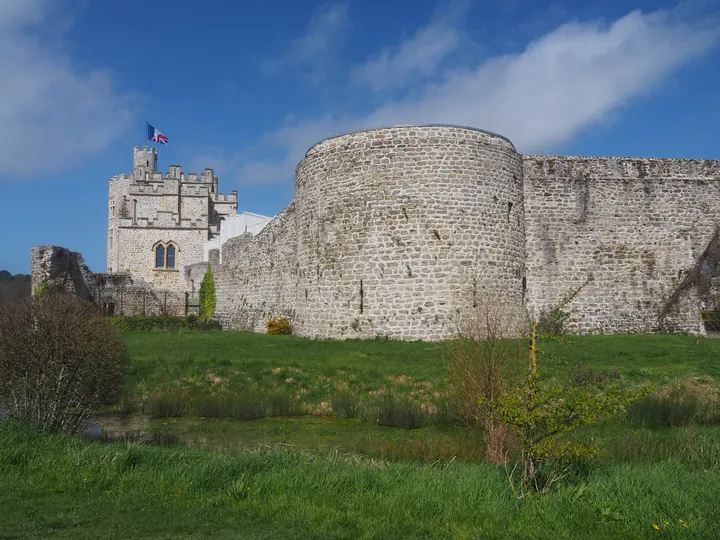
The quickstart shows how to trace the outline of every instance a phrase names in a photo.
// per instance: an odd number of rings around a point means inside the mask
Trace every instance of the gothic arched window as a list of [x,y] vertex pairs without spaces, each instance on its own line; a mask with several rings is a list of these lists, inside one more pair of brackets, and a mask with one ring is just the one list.
[[165,248],[162,244],[155,247],[155,268],[165,268]]
[[173,245],[168,245],[167,247],[166,260],[166,268],[170,269],[174,269],[175,267],[175,246]]
[[159,242],[153,247],[154,255],[154,265],[155,269],[164,269],[175,270],[177,262],[177,254],[178,248],[172,241],[167,243]]

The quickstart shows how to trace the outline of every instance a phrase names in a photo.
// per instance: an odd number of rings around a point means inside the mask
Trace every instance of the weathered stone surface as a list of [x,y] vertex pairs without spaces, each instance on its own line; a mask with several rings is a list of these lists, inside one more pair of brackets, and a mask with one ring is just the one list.
[[[235,215],[237,204],[237,193],[224,194],[218,192],[218,179],[211,168],[206,169],[202,174],[190,173],[186,176],[179,165],[171,165],[166,175],[157,171],[157,149],[134,147],[134,173],[114,176],[109,183],[108,244],[108,272],[129,273],[163,290],[183,292],[187,289],[185,266],[203,261],[204,243],[218,234],[221,219]],[[160,243],[176,246],[175,269],[159,269],[155,267],[154,247]]]
[[[609,332],[647,332],[661,330],[658,314],[667,298],[706,248],[717,227],[720,208],[720,161],[705,160],[524,156],[525,216],[529,307],[536,312],[555,303],[573,288],[591,279],[569,307],[571,312],[570,329],[582,333]],[[691,289],[665,322],[666,329],[703,332],[696,289]]]
[[31,256],[31,278],[33,290],[44,282],[52,287],[59,287],[97,305],[100,310],[107,314],[140,315],[185,315],[185,293],[160,288],[128,273],[92,273],[84,263],[82,255],[63,247],[48,245],[40,245],[32,247]]
[[521,156],[506,138],[474,129],[449,126],[408,126],[356,132],[328,139],[312,147],[296,170],[296,200],[256,237],[237,237],[223,246],[222,265],[214,266],[218,293],[216,315],[226,327],[263,331],[266,318],[287,315],[302,336],[343,338],[385,336],[403,339],[442,339],[454,335],[454,320],[488,298],[499,299],[521,322],[529,311],[535,316],[587,281],[569,308],[572,313],[571,330],[584,333],[671,330],[702,332],[697,291],[693,288],[683,295],[661,327],[658,314],[663,304],[706,247],[719,221],[720,160],[696,160]]

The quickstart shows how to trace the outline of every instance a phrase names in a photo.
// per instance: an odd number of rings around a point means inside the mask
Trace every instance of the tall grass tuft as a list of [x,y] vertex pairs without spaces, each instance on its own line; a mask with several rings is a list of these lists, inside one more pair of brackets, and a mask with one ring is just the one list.
[[254,420],[267,417],[268,402],[257,394],[251,393],[238,393],[238,394],[219,396],[205,396],[197,398],[194,402],[194,407],[195,413],[199,416],[209,418],[233,418],[239,420]]
[[337,417],[348,419],[354,418],[358,418],[360,414],[358,406],[357,400],[350,392],[336,392],[331,399],[332,408]]
[[279,417],[288,417],[301,416],[304,414],[299,400],[293,399],[291,395],[285,392],[275,392],[268,395],[268,416]]
[[145,412],[156,418],[166,418],[181,417],[185,409],[185,404],[183,400],[180,396],[173,394],[160,394],[150,398],[145,406]]
[[388,396],[371,407],[368,411],[377,426],[396,427],[407,429],[416,429],[429,425],[432,421],[429,414],[421,408],[419,404],[407,399]]
[[667,426],[672,427],[685,426],[691,424],[716,424],[719,420],[717,398],[717,389],[706,385],[699,385],[694,381],[685,381],[668,386],[633,403],[627,408],[627,413],[630,420],[644,426]]
[[437,440],[433,439],[411,440],[378,440],[374,441],[368,438],[361,439],[354,447],[354,451],[364,456],[397,462],[407,461],[425,463],[440,461],[449,462],[455,460],[471,462],[484,460],[484,443],[483,439],[471,435],[464,438],[448,438]]

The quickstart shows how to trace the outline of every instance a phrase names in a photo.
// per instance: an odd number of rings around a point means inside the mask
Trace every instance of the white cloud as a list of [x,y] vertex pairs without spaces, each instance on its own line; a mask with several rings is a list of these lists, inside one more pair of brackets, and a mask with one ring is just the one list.
[[445,10],[436,12],[429,23],[415,32],[413,36],[394,47],[384,49],[378,56],[355,68],[351,76],[355,84],[367,86],[376,91],[389,90],[414,83],[417,78],[433,74],[445,59],[462,44],[463,34],[458,25],[461,18],[467,14],[469,7],[468,2],[454,2]]
[[341,45],[348,21],[349,2],[345,1],[341,3],[329,3],[320,5],[313,13],[303,35],[292,41],[285,54],[277,58],[268,58],[264,59],[261,66],[264,72],[270,74],[280,73],[288,69],[301,69],[306,72],[309,70],[316,74],[321,72],[325,63]]
[[[529,44],[523,52],[484,60],[471,69],[457,69],[448,73],[440,84],[425,85],[417,98],[387,102],[368,114],[351,116],[335,113],[321,119],[297,123],[265,136],[259,143],[259,147],[277,150],[283,155],[278,159],[244,163],[239,176],[243,182],[270,182],[292,180],[295,166],[310,145],[320,139],[346,131],[378,126],[418,123],[443,123],[467,125],[497,132],[510,138],[522,153],[549,151],[594,124],[604,120],[633,99],[658,87],[664,80],[686,64],[708,52],[719,41],[720,29],[717,18],[706,17],[689,20],[680,16],[685,10],[646,12],[634,11],[608,25],[602,22],[568,23]],[[399,62],[401,57],[395,54],[391,62]],[[398,51],[407,50],[406,44],[400,44]],[[416,65],[411,55],[409,65]]]
[[[57,39],[57,29],[68,27],[68,18],[59,11],[60,4],[54,0],[1,0],[0,5],[0,71],[3,77],[0,86],[0,138],[3,142],[0,148],[0,179],[35,175],[68,167],[84,157],[105,148],[129,127],[132,115],[129,99],[119,94],[113,84],[111,74],[104,69],[81,73],[63,51]],[[42,35],[48,24],[52,26],[52,43]]]

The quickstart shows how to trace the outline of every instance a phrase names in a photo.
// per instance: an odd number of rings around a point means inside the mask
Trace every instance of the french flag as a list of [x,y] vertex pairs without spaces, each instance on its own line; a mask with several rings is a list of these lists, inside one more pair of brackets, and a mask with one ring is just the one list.
[[147,123],[147,132],[148,140],[158,143],[161,143],[167,146],[168,144],[168,137],[164,135],[151,125]]

